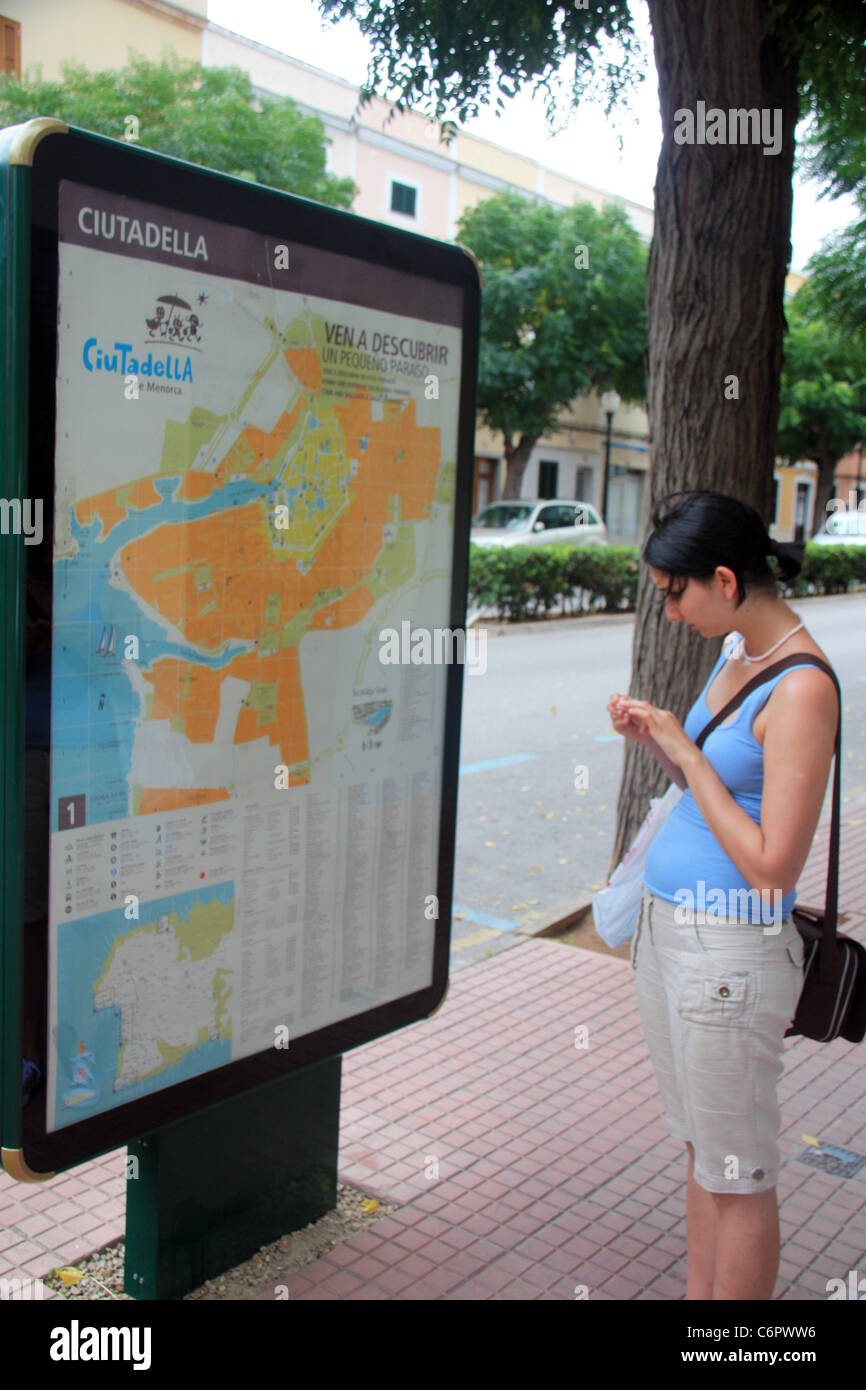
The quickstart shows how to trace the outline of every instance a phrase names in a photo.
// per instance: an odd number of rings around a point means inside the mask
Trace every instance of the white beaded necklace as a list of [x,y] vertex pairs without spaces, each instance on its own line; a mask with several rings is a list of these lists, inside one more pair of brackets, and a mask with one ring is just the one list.
[[786,641],[805,625],[801,622],[787,633],[766,652],[758,656],[750,656],[745,649],[745,639],[740,635],[736,641],[732,640],[726,650],[727,659],[742,659],[748,663],[755,664],[761,662],[771,655]]

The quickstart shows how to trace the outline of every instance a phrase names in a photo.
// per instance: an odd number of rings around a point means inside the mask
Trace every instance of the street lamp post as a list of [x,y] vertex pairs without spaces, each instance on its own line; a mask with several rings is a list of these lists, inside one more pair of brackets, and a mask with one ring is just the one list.
[[608,492],[612,425],[613,415],[621,403],[621,398],[615,390],[609,390],[601,396],[601,405],[606,416],[607,424],[602,499],[601,510],[603,522],[607,525]]

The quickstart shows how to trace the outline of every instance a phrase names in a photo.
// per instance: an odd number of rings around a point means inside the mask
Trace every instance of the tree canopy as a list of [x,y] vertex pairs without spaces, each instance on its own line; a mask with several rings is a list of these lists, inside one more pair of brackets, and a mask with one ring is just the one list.
[[14,125],[36,116],[52,117],[94,132],[122,140],[128,130],[137,132],[137,143],[149,149],[337,207],[350,208],[355,190],[354,181],[327,173],[324,125],[318,117],[301,113],[290,97],[256,97],[249,75],[237,67],[208,67],[172,56],[156,63],[137,56],[122,70],[91,72],[82,64],[64,63],[59,82],[27,77],[22,82],[13,75],[0,76],[0,125]]
[[827,517],[827,503],[833,495],[834,469],[840,458],[852,450],[862,437],[866,412],[866,339],[857,339],[817,315],[811,300],[809,284],[797,293],[787,308],[788,326],[782,379],[778,442],[779,454],[790,459],[807,458],[817,462],[820,470],[814,511],[813,534]]
[[[535,440],[555,426],[558,413],[579,395],[594,388],[615,387],[626,400],[641,401],[646,396],[643,363],[646,339],[645,294],[646,249],[622,208],[610,204],[601,211],[587,203],[558,208],[504,192],[481,202],[463,213],[456,238],[479,259],[484,277],[477,407],[487,426],[505,435],[509,487],[506,495],[519,495],[520,478]],[[511,443],[514,435],[521,436],[519,454]]]
[[609,110],[643,75],[642,54],[627,0],[595,0],[591,7],[584,3],[552,3],[548,0],[412,0],[318,0],[321,13],[334,21],[351,16],[371,41],[373,54],[362,99],[374,92],[393,100],[398,110],[422,100],[429,101],[431,116],[454,113],[461,122],[472,116],[493,97],[499,109],[529,81],[547,94],[548,111],[552,118],[561,84],[560,70],[569,58],[575,61],[574,91],[602,95]]

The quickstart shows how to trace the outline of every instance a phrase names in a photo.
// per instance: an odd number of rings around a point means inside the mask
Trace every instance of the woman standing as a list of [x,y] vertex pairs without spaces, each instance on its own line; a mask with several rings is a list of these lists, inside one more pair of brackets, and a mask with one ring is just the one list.
[[[702,491],[671,494],[652,509],[652,531],[642,551],[669,621],[682,622],[707,639],[729,634],[724,650],[684,722],[645,701],[614,695],[608,705],[615,730],[645,745],[684,794],[650,845],[644,872],[641,911],[631,953],[640,1012],[670,1131],[688,1147],[687,1209],[688,1299],[770,1299],[779,1262],[778,1178],[780,1117],[776,1089],[782,1070],[783,1037],[795,1011],[802,985],[803,944],[790,914],[821,811],[833,754],[838,716],[837,692],[827,673],[808,665],[784,671],[756,690],[697,748],[694,741],[712,717],[758,673],[793,653],[828,659],[781,596],[765,556],[775,553],[786,581],[800,570],[802,548],[774,543],[756,510],[724,494]],[[728,911],[717,913],[720,889]]]

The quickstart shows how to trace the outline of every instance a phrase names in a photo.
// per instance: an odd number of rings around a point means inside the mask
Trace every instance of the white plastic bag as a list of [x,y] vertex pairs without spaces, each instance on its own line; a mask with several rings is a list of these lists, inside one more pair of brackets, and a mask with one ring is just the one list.
[[642,876],[649,847],[654,837],[682,796],[682,788],[672,782],[663,797],[651,799],[649,810],[632,844],[605,887],[594,894],[592,908],[596,931],[609,946],[617,946],[630,939],[635,931],[639,914],[642,891]]

